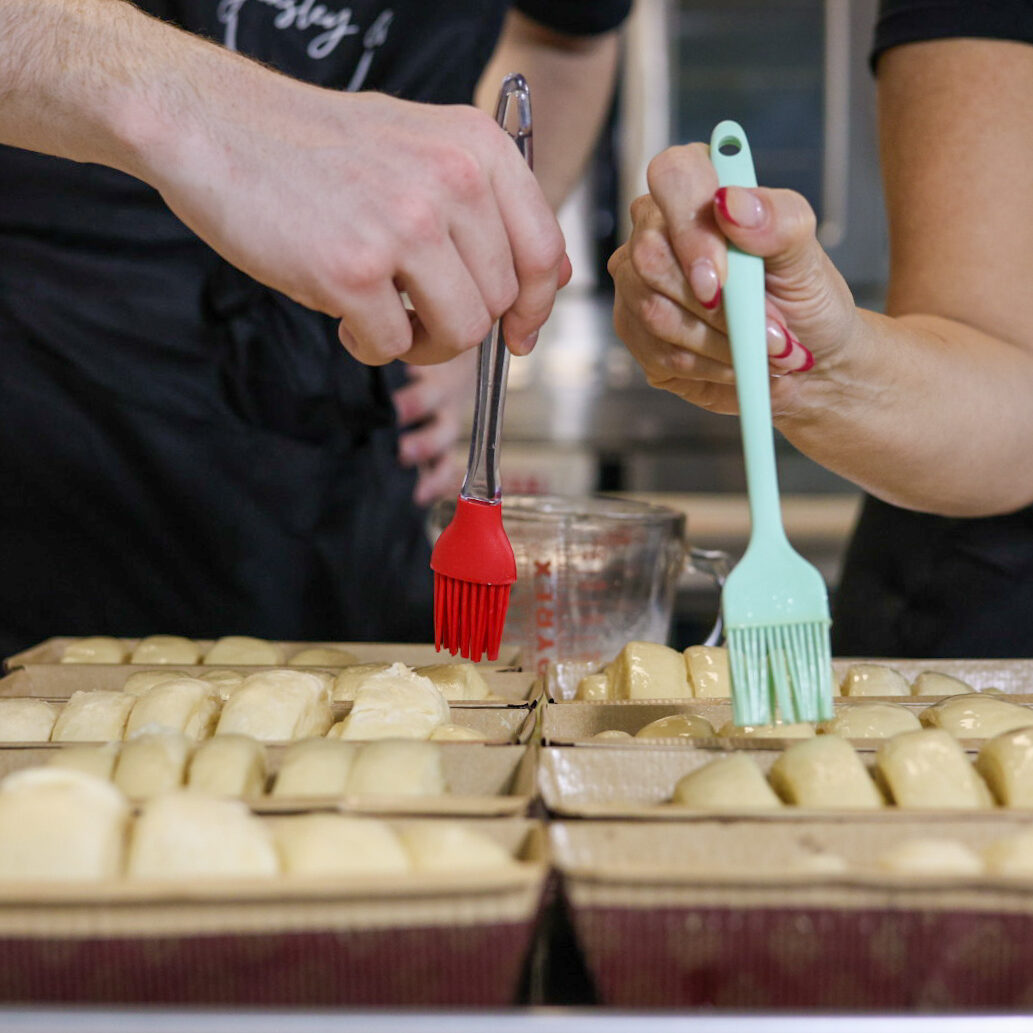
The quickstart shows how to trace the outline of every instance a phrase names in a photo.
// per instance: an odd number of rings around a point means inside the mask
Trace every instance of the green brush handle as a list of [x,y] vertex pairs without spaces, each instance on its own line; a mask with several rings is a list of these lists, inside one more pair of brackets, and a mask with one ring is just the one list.
[[[765,276],[763,259],[746,253],[729,243],[727,281],[723,288],[723,305],[729,333],[739,408],[752,529],[751,540],[787,542],[782,522],[776,471],[769,384],[765,299]],[[721,186],[757,187],[757,180],[746,134],[738,123],[726,119],[716,126],[711,136],[710,155]]]

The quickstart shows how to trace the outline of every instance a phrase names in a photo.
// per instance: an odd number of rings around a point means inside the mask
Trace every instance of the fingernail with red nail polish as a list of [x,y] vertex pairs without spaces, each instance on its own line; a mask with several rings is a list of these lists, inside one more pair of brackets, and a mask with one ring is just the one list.
[[797,368],[794,372],[805,372],[810,370],[814,365],[815,361],[813,355],[808,349],[798,342],[795,342],[796,346],[804,353],[804,361],[802,365]]
[[769,317],[766,325],[769,360],[783,360],[789,356],[793,348],[794,341],[790,333],[779,321]]
[[717,269],[709,259],[697,259],[689,268],[689,282],[694,294],[704,308],[708,310],[713,310],[720,304],[721,296],[721,286]]
[[742,228],[758,228],[764,220],[764,209],[759,199],[745,188],[733,188],[721,187],[715,192],[714,199],[721,216],[728,222]]

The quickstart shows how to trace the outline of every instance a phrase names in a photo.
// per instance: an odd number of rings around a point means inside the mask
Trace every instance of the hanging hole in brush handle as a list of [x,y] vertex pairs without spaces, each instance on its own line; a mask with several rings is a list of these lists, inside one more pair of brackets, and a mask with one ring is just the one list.
[[[731,557],[726,552],[719,550],[708,550],[695,547],[690,547],[686,555],[683,567],[683,574],[699,574],[711,580],[717,589],[718,597],[732,566]],[[719,605],[715,621],[711,630],[702,644],[708,646],[719,645],[723,636],[723,622]]]

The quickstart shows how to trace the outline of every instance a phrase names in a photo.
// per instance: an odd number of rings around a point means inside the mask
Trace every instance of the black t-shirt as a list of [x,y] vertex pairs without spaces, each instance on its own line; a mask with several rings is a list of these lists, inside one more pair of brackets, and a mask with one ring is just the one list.
[[[112,169],[0,147],[0,525],[0,653],[9,652],[49,634],[180,632],[200,636],[238,632],[285,638],[424,639],[429,635],[430,578],[423,518],[410,500],[414,476],[396,465],[391,371],[362,367],[338,345],[335,322],[262,287],[225,263],[175,217],[152,188]],[[497,39],[510,0],[356,0],[143,0],[138,7],[307,81],[340,90],[371,89],[426,102],[467,102]],[[586,35],[611,29],[625,17],[631,0],[520,0],[514,6],[558,31]]]

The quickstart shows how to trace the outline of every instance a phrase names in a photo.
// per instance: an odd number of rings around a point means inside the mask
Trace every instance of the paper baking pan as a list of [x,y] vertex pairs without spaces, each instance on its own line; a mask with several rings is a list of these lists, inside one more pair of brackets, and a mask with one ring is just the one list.
[[[746,821],[675,824],[612,822],[558,823],[549,829],[554,855],[578,941],[599,996],[606,1005],[631,1008],[711,1007],[734,1009],[924,1010],[1026,1008],[1033,997],[1033,880],[985,876],[943,877],[890,876],[873,871],[873,859],[896,843],[915,836],[956,839],[977,850],[1022,826],[1014,820],[975,822],[954,819],[856,823],[852,821],[769,824]],[[851,863],[846,874],[827,874],[803,869],[819,853],[834,853]]]
[[542,829],[536,822],[511,819],[476,822],[476,826],[504,844],[523,862],[511,868],[440,875],[339,880],[159,883],[148,884],[0,885],[0,1001],[13,1002],[369,1006],[504,1006],[514,1002],[537,920],[549,859]]

